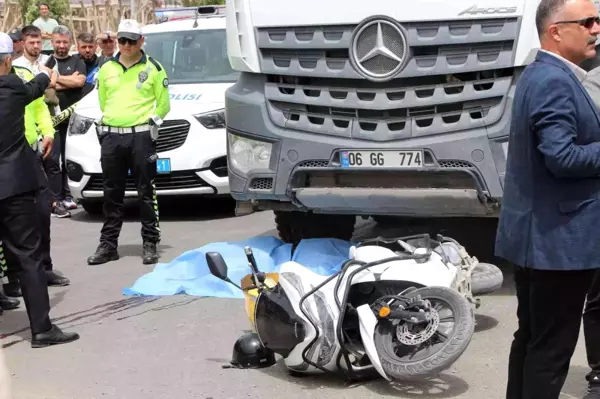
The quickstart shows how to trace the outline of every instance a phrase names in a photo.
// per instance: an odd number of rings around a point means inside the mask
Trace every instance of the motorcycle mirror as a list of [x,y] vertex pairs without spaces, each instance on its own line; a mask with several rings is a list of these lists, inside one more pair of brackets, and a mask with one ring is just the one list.
[[227,266],[221,254],[217,252],[206,252],[206,258],[208,265],[211,274],[218,278],[222,280],[228,280],[227,274],[228,270]]
[[241,287],[230,280],[227,275],[228,271],[227,265],[221,254],[217,252],[206,252],[206,258],[209,269],[212,275],[220,279],[233,285],[241,290]]

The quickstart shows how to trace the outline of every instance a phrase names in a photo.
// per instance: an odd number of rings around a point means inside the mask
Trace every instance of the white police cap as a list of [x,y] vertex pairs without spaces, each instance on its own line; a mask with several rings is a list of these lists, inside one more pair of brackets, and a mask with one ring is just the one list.
[[3,32],[0,32],[0,54],[12,54],[13,52],[13,42],[9,35]]
[[117,38],[125,38],[129,39],[136,40],[140,39],[142,35],[142,31],[140,26],[136,20],[130,19],[126,19],[121,21],[118,27],[117,34]]

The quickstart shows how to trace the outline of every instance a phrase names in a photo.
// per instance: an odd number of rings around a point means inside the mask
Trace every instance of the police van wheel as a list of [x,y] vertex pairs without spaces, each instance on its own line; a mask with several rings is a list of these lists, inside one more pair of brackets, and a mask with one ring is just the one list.
[[348,241],[352,238],[356,221],[355,215],[344,215],[316,214],[311,212],[293,211],[275,211],[275,220],[280,238],[285,242],[297,245],[302,239],[319,238],[335,238]]
[[103,201],[99,200],[80,200],[80,204],[85,211],[89,214],[94,215],[102,214],[103,212]]

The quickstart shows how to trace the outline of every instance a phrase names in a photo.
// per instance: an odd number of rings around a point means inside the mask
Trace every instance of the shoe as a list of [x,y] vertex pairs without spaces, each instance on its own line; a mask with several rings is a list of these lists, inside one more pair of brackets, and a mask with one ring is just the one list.
[[67,218],[71,217],[71,213],[66,209],[62,202],[55,202],[53,206],[51,215],[54,217],[63,218]]
[[22,297],[22,292],[19,283],[15,283],[11,282],[3,285],[3,290],[5,295],[9,297]]
[[52,325],[51,329],[45,332],[32,335],[31,346],[33,348],[40,348],[47,347],[52,345],[56,345],[68,343],[72,342],[80,338],[79,334],[75,333],[65,333],[60,330],[56,325]]
[[47,270],[46,273],[47,280],[48,284],[48,286],[66,286],[70,284],[70,283],[69,279],[63,276],[59,271],[51,270]]
[[67,197],[62,203],[67,210],[71,210],[79,208],[78,207],[78,206],[73,200],[71,197]]
[[600,399],[600,377],[598,376],[591,376],[591,375],[587,377],[589,381],[588,386],[586,393],[583,398],[584,399]]
[[0,308],[4,310],[12,310],[17,308],[21,305],[19,300],[10,298],[3,293],[0,293]]
[[88,257],[87,261],[88,265],[97,265],[106,263],[110,261],[114,261],[119,259],[119,255],[117,250],[113,249],[101,244],[96,251],[92,256]]
[[157,247],[156,243],[149,242],[145,242],[143,245],[143,264],[155,264],[158,262],[159,256],[157,251]]

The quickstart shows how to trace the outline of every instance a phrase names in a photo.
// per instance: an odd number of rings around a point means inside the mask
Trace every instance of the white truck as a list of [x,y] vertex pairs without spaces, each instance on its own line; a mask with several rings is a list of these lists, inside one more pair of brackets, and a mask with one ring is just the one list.
[[502,198],[512,99],[517,80],[526,65],[534,59],[539,43],[534,19],[539,1],[458,0],[394,1],[365,2],[354,0],[227,0],[227,31],[228,53],[232,67],[241,73],[238,82],[227,90],[225,101],[230,192],[237,201],[239,214],[261,209],[273,209],[281,238],[289,242],[320,236],[351,239],[357,215],[367,217],[396,216],[400,218],[497,217]]
[[[160,23],[143,26],[145,41],[144,51],[160,62],[167,72],[170,84],[171,109],[160,129],[157,145],[159,158],[157,162],[158,174],[155,181],[158,196],[200,195],[205,196],[222,195],[229,196],[229,188],[226,161],[226,135],[224,127],[224,92],[238,79],[239,73],[232,69],[227,57],[225,7],[208,7],[159,10],[158,15]],[[66,163],[69,187],[74,198],[90,213],[101,212],[103,195],[102,172],[100,161],[100,147],[93,123],[101,115],[96,89],[81,100],[75,109],[69,124],[66,151]],[[127,180],[125,197],[137,197],[137,191],[131,176]]]

